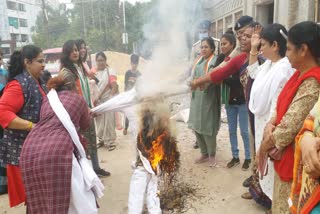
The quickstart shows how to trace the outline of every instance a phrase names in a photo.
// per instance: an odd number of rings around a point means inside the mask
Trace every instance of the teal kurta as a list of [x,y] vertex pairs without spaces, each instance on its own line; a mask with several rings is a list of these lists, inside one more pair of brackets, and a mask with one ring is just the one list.
[[[200,134],[210,136],[216,136],[220,127],[221,109],[221,88],[220,84],[214,85],[216,84],[209,84],[206,89],[202,91],[198,89],[192,92],[191,102],[190,107],[190,111],[188,124],[190,128]],[[204,71],[207,60],[203,59],[194,67],[194,79],[205,75],[205,71]],[[214,65],[216,60],[216,56],[210,63],[209,67]]]

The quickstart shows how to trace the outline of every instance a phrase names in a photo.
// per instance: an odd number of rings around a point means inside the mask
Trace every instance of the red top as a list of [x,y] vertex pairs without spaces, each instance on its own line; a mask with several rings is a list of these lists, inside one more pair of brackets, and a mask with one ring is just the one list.
[[[24,97],[22,88],[20,84],[17,80],[14,80],[9,82],[6,86],[4,90],[4,92],[0,99],[0,125],[4,128],[6,128],[10,123],[13,119],[17,117],[16,113],[18,113],[22,108],[24,104]],[[45,93],[38,83],[38,85],[42,96],[46,96]]]
[[246,53],[242,53],[237,56],[231,59],[228,64],[223,67],[218,69],[215,71],[210,73],[210,77],[212,82],[214,83],[218,83],[229,77],[229,76],[234,74],[239,71],[241,67],[245,62],[247,58],[247,57]]

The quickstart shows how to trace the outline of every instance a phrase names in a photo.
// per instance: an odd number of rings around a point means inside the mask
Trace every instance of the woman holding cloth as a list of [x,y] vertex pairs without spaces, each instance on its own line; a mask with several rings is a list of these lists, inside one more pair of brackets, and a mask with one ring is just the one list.
[[[215,85],[213,84],[208,84],[201,91],[200,89],[193,91],[191,99],[189,119],[188,124],[191,129],[195,131],[196,138],[200,148],[201,154],[200,158],[195,161],[195,163],[201,163],[209,161],[209,166],[214,167],[216,164],[215,160],[216,150],[216,138],[220,125],[221,102],[220,93],[220,84]],[[215,47],[214,42],[212,38],[205,38],[201,40],[201,55],[197,58],[195,63],[193,67],[193,77],[196,78],[206,75],[208,71],[212,68],[216,61],[216,57],[214,54]]]
[[[89,109],[86,102],[82,96],[77,94],[75,76],[69,72],[64,72],[49,80],[47,87],[51,90],[48,95],[44,100],[41,109],[41,115],[40,120],[37,125],[29,134],[25,141],[20,158],[20,165],[26,190],[27,200],[27,213],[33,214],[40,213],[52,214],[57,213],[61,214],[82,213],[98,213],[95,198],[93,192],[82,188],[83,178],[79,172],[74,168],[74,164],[78,164],[80,152],[76,146],[67,130],[60,120],[56,113],[56,106],[52,105],[49,97],[51,93],[55,92],[63,107],[69,115],[73,125],[78,131],[87,129],[90,125]],[[79,184],[75,189],[74,180]],[[86,204],[78,203],[84,199]],[[58,101],[53,104],[57,105]]]

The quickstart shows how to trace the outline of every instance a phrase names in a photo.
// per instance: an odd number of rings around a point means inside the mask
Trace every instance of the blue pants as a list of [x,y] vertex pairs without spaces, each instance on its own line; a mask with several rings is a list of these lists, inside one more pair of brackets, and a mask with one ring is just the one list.
[[232,155],[235,158],[239,158],[238,140],[237,135],[237,124],[238,114],[239,116],[239,121],[241,134],[244,145],[245,155],[245,159],[250,159],[250,146],[248,128],[248,110],[246,104],[241,104],[243,105],[232,105],[226,106],[226,110],[228,123],[229,131],[229,136],[231,145]]

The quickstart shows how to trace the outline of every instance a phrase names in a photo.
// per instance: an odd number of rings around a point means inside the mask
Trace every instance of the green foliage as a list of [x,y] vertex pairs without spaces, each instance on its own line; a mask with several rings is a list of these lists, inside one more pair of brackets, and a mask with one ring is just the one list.
[[152,6],[150,2],[144,3],[137,3],[133,5],[127,2],[125,3],[126,7],[126,28],[129,40],[128,51],[122,43],[123,24],[122,3],[120,5],[118,0],[95,0],[89,1],[77,0],[73,0],[74,6],[73,8],[66,11],[62,11],[48,7],[47,6],[48,16],[48,30],[49,34],[48,38],[42,14],[37,17],[36,25],[34,28],[32,39],[36,45],[45,49],[46,48],[61,47],[66,40],[83,38],[94,52],[104,50],[111,50],[123,52],[127,51],[131,52],[132,50],[133,43],[143,39],[142,27],[146,19],[145,15],[149,12]]

